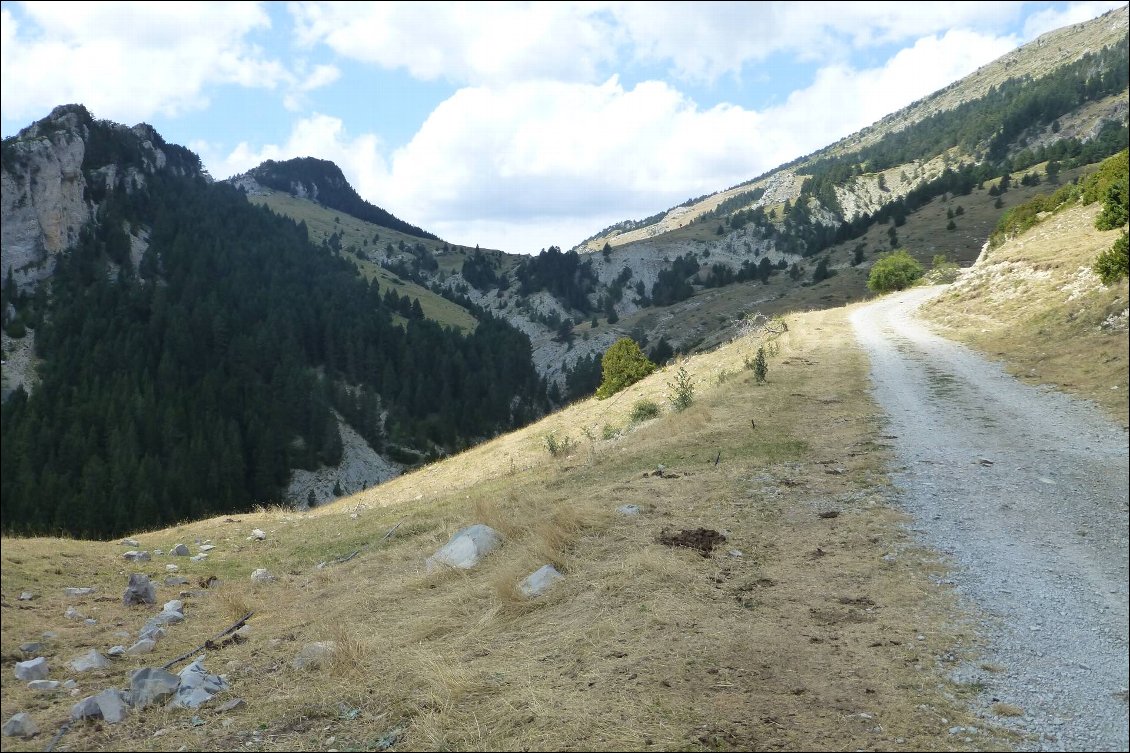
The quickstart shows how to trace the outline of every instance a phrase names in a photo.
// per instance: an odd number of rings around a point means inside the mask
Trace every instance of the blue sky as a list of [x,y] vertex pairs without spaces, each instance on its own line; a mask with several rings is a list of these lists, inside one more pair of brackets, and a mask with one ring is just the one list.
[[63,103],[82,102],[100,119],[152,123],[166,139],[197,150],[214,177],[225,178],[270,159],[311,156],[334,160],[366,199],[453,242],[531,253],[553,244],[568,248],[611,223],[655,213],[695,196],[725,188],[843,137],[975,70],[1045,31],[1092,18],[1125,3],[1089,2],[440,3],[23,3],[1,2],[0,125],[6,138]]

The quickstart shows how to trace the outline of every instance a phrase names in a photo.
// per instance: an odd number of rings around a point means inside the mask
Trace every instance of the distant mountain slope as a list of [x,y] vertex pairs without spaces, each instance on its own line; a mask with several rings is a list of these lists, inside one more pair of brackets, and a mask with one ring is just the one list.
[[[82,107],[63,107],[4,143],[4,227],[19,226],[30,244],[3,250],[7,275],[0,300],[5,351],[27,354],[13,343],[34,337],[35,378],[23,377],[1,408],[0,517],[5,531],[101,536],[283,500],[293,472],[338,466],[344,456],[342,420],[374,450],[404,465],[453,452],[538,416],[546,409],[545,386],[533,367],[528,337],[484,312],[470,333],[427,320],[419,302],[359,275],[357,260],[329,243],[312,244],[307,226],[250,203],[234,186],[209,182],[190,150],[165,144],[148,126],[126,127],[92,118]],[[63,218],[69,223],[56,251],[24,261],[22,253]],[[326,497],[310,489],[304,502],[323,502]],[[77,211],[59,213],[60,195]]]
[[362,199],[348,182],[338,166],[331,161],[308,157],[280,161],[268,160],[245,174],[232,179],[235,184],[250,178],[267,187],[302,198],[309,198],[327,207],[341,211],[368,222],[416,237],[438,240],[437,236],[399,219],[390,213]]

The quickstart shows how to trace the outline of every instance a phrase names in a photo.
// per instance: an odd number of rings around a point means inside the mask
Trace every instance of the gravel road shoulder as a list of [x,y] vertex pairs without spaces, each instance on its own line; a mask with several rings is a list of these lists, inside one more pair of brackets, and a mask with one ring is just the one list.
[[889,415],[888,433],[894,437],[896,464],[893,475],[902,507],[913,516],[920,541],[950,557],[952,584],[978,618],[985,650],[978,661],[957,671],[963,681],[981,683],[986,689],[978,700],[987,716],[994,703],[1010,704],[1024,713],[1016,717],[992,716],[1025,735],[1019,748],[1034,750],[1126,750],[1130,744],[1127,718],[1128,652],[1128,434],[1091,406],[1053,390],[1025,385],[968,348],[935,335],[913,315],[916,307],[945,288],[918,288],[887,297],[856,311],[851,318],[857,338],[871,359],[875,398]]

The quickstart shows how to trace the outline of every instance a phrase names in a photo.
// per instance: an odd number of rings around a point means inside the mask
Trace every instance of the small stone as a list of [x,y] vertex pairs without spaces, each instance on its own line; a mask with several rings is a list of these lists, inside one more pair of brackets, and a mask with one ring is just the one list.
[[958,726],[955,726],[948,729],[949,735],[956,735],[961,733],[964,731],[962,727]]
[[135,539],[131,538],[125,538],[118,543],[125,546],[135,547],[135,548],[140,546],[139,542]]
[[741,550],[733,549],[728,552],[729,556],[736,558],[740,558],[744,556],[744,554]]
[[207,559],[208,554],[204,553],[199,553],[201,554],[194,555],[190,557],[190,561],[195,562],[201,562]]
[[154,585],[145,574],[135,573],[130,575],[128,585],[123,597],[123,605],[128,606],[139,604],[154,604],[156,600],[156,593]]
[[207,553],[216,548],[215,545],[209,544],[204,544],[199,547],[199,551],[202,553]]
[[22,591],[19,597],[19,601],[29,601],[35,598],[33,593],[28,591]]
[[87,653],[82,655],[72,660],[69,666],[76,672],[84,672],[96,669],[102,669],[110,667],[110,662],[102,655],[97,651],[92,649]]
[[552,564],[546,564],[525,578],[519,586],[520,592],[528,598],[534,598],[540,596],[564,577]]
[[179,571],[179,566],[175,564],[166,564],[165,568],[167,572],[175,572]]
[[96,589],[92,587],[68,587],[64,589],[66,595],[72,597],[81,597],[90,595],[94,593]]
[[85,618],[84,623],[89,626],[92,626],[97,624],[97,620],[93,618]]
[[155,668],[144,668],[136,671],[131,675],[130,684],[130,696],[132,705],[136,708],[142,708],[155,703],[162,703],[176,694],[180,684],[179,676],[163,669]]
[[249,624],[245,624],[233,633],[247,639],[249,637],[253,631],[253,627]]
[[321,641],[306,644],[291,663],[292,668],[296,670],[315,669],[320,667],[331,658],[336,649],[336,643],[332,641]]
[[246,702],[241,698],[236,698],[228,701],[217,708],[218,713],[226,713],[226,712],[246,707]]
[[629,516],[636,516],[640,514],[641,510],[639,506],[634,504],[625,504],[617,507],[617,512],[622,515]]
[[123,721],[128,711],[121,692],[114,689],[107,689],[101,693],[84,699],[79,702],[72,708],[71,716],[75,721],[90,718],[102,718],[106,723],[113,724]]
[[19,650],[26,656],[33,656],[39,653],[43,650],[43,644],[40,642],[26,642],[20,645]]
[[190,556],[190,551],[186,545],[182,543],[178,543],[170,552],[171,555],[180,556]]
[[250,541],[252,539],[257,540],[264,540],[266,537],[266,533],[260,529],[253,529],[249,538]]
[[139,562],[144,561],[151,561],[151,554],[147,551],[136,551],[130,550],[122,554],[123,558],[129,561]]
[[180,681],[176,696],[172,703],[174,707],[191,708],[197,708],[217,693],[229,689],[227,682],[220,676],[208,673],[203,666],[204,657],[200,656],[179,673]]
[[450,567],[460,569],[471,569],[486,555],[502,544],[501,536],[492,528],[483,524],[476,524],[464,528],[454,534],[447,544],[442,547],[426,560],[426,570],[430,573],[442,567]]
[[77,682],[73,679],[68,679],[62,682],[62,687],[69,690],[77,688]]
[[34,680],[28,683],[27,689],[38,692],[49,692],[58,689],[61,685],[60,681],[39,679],[41,680]]
[[260,583],[263,582],[269,582],[275,580],[275,578],[266,568],[257,568],[251,575],[252,582]]
[[116,645],[107,650],[106,655],[111,658],[118,658],[125,655],[126,651],[125,647],[121,645]]
[[156,641],[150,638],[143,638],[137,642],[125,651],[130,655],[139,655],[152,652],[155,649]]
[[39,728],[29,714],[23,712],[15,714],[4,723],[2,729],[2,735],[9,737],[31,737],[39,733]]
[[184,602],[180,600],[171,600],[163,605],[162,611],[167,612],[183,613],[184,606]]
[[46,658],[42,657],[38,657],[29,661],[19,662],[15,663],[15,675],[16,679],[27,682],[28,681],[41,680],[46,679],[49,673],[49,668]]
[[186,585],[190,583],[189,579],[179,576],[172,577],[167,577],[164,581],[165,586],[175,586]]
[[154,549],[152,553],[156,556],[160,556],[164,554],[165,553],[163,549]]

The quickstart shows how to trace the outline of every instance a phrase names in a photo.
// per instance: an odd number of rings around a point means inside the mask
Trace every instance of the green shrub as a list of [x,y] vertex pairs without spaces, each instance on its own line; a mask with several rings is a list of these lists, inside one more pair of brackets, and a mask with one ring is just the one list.
[[550,432],[545,438],[545,442],[548,452],[554,457],[566,455],[572,450],[575,445],[574,441],[567,435],[559,440],[554,432]]
[[754,372],[755,381],[759,384],[764,383],[767,379],[767,373],[768,369],[766,359],[764,347],[759,347],[756,356],[754,360],[752,369]]
[[629,338],[622,338],[611,346],[602,357],[603,379],[595,394],[598,399],[605,399],[651,374],[657,367],[646,356],[635,341]]
[[912,285],[924,275],[923,266],[904,250],[900,249],[889,254],[884,255],[875,262],[871,269],[868,280],[868,288],[877,293],[885,293],[898,290],[902,290]]
[[1111,247],[1099,255],[1094,266],[1094,270],[1100,277],[1104,284],[1111,285],[1130,274],[1128,267],[1128,234],[1124,231]]
[[658,404],[651,400],[643,399],[635,403],[630,414],[630,420],[633,422],[640,422],[658,417],[660,412],[660,408]]
[[684,367],[680,367],[673,380],[668,383],[668,400],[676,412],[681,412],[690,406],[693,402],[694,385],[689,374]]

